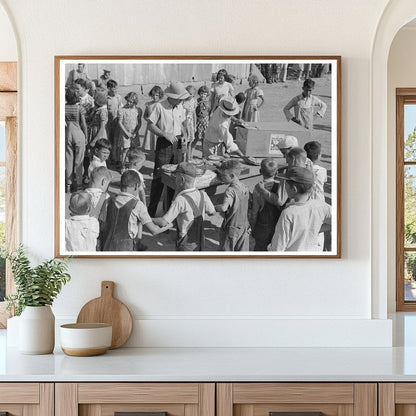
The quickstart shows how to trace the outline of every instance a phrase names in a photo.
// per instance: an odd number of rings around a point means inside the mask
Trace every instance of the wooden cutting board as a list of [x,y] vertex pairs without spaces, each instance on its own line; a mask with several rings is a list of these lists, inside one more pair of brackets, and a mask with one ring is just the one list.
[[112,340],[111,349],[117,348],[123,345],[130,337],[132,330],[132,317],[127,307],[120,301],[113,297],[113,293],[115,284],[111,281],[103,281],[101,284],[101,296],[90,301],[83,306],[78,315],[77,319],[77,323],[107,323],[112,325]]

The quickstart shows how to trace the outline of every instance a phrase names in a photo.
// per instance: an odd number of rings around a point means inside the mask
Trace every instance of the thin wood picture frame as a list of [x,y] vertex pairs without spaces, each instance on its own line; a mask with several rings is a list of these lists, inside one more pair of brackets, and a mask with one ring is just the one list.
[[[146,258],[341,258],[341,56],[55,56],[55,256]],[[83,133],[85,142],[83,152],[77,148]],[[162,182],[163,194],[157,199],[158,189]],[[153,96],[148,96],[156,85],[160,87]],[[101,189],[107,189],[108,197],[104,197]],[[157,93],[164,98],[156,103]]]

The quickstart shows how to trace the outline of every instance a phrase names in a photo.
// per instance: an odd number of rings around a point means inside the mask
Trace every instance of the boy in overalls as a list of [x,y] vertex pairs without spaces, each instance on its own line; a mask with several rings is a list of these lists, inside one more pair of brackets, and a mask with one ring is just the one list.
[[107,208],[107,215],[105,227],[103,234],[103,251],[134,251],[140,249],[141,245],[137,237],[140,223],[146,226],[152,235],[158,234],[164,231],[169,227],[161,228],[154,224],[148,213],[146,206],[139,200],[138,195],[141,184],[140,176],[135,170],[128,170],[122,174],[120,182],[120,193],[114,197],[110,198]]
[[241,172],[241,166],[240,162],[234,159],[230,159],[222,162],[219,172],[221,180],[225,183],[229,185],[225,192],[223,204],[215,206],[216,211],[224,213],[224,219],[221,227],[220,238],[220,251],[249,251],[249,236],[248,231],[249,227],[248,218],[248,212],[249,190],[239,179]]
[[[107,214],[107,205],[110,197],[108,190],[112,177],[111,173],[105,166],[98,166],[91,173],[91,180],[88,187],[84,190],[91,195],[92,205],[89,215],[96,218],[99,222],[100,228],[100,234],[103,232]],[[101,251],[101,236],[99,236],[97,242],[97,251]]]
[[188,162],[181,162],[175,171],[175,177],[176,187],[179,192],[170,207],[167,213],[162,217],[153,219],[156,225],[165,226],[176,219],[177,227],[176,251],[204,251],[204,224],[205,214],[211,215],[215,215],[215,209],[209,197],[204,191],[198,190],[195,186],[195,179],[197,175],[195,165]]
[[263,177],[262,183],[256,184],[253,191],[253,201],[249,219],[252,230],[252,235],[255,240],[255,244],[254,251],[266,251],[273,237],[276,224],[281,212],[282,207],[278,205],[270,203],[263,195],[262,190],[265,189],[274,195],[278,195],[278,191],[281,184],[274,179],[278,169],[277,159],[272,158],[267,158],[262,160],[260,168],[260,172]]

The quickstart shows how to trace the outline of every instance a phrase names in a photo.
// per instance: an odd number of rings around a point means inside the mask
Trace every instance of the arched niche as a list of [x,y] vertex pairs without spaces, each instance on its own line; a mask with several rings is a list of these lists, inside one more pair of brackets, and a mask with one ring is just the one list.
[[3,0],[0,0],[0,40],[1,38],[0,47],[0,62],[4,61],[11,62],[18,62],[18,50],[16,37],[13,25],[9,15],[8,10]]
[[391,165],[391,157],[389,157],[390,141],[396,139],[388,134],[389,107],[388,102],[388,62],[390,47],[398,31],[405,25],[416,17],[416,3],[412,0],[395,0],[388,4],[381,17],[374,38],[373,47],[371,53],[371,83],[370,87],[371,109],[371,132],[372,146],[371,153],[372,189],[371,202],[372,222],[371,226],[372,234],[371,242],[372,294],[372,317],[376,319],[385,319],[387,315],[387,302],[389,291],[394,290],[391,283],[395,276],[395,251],[394,247],[395,229],[391,226],[391,222],[395,217],[395,180],[394,169]]

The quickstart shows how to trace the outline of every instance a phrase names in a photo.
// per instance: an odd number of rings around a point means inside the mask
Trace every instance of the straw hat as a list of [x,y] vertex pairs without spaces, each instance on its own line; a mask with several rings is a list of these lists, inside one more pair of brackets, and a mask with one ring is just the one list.
[[189,93],[181,82],[177,81],[172,81],[169,85],[165,90],[165,95],[170,98],[183,100],[191,96],[190,95]]
[[235,99],[234,99],[230,97],[229,98],[225,98],[220,101],[219,103],[219,107],[222,112],[230,116],[236,115],[240,112],[240,108]]

